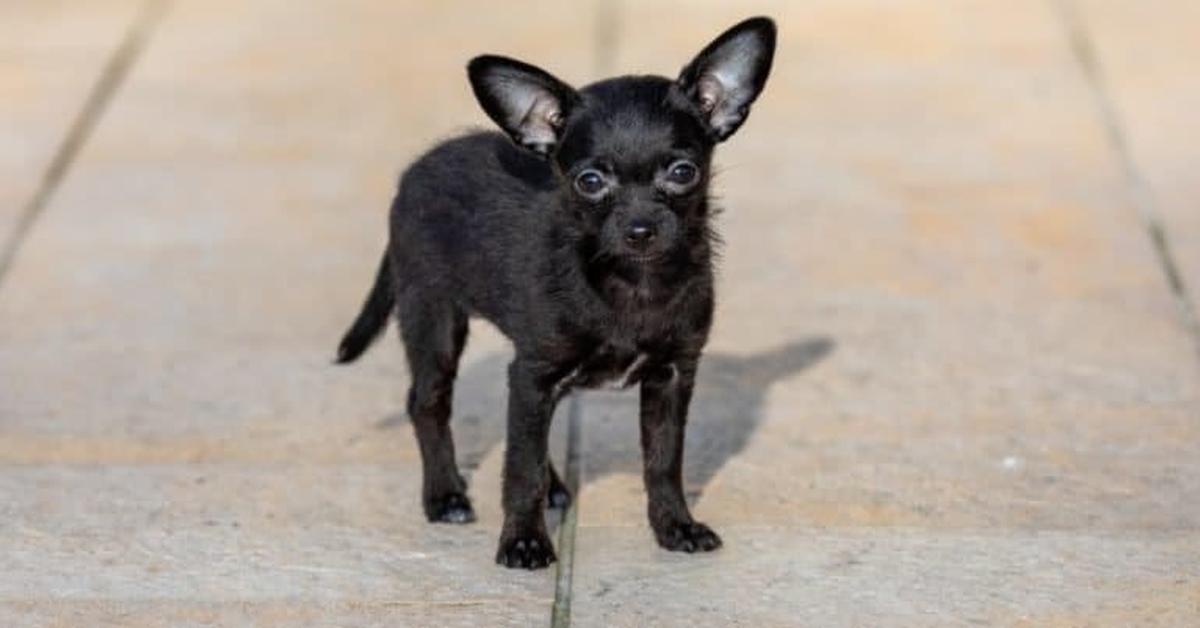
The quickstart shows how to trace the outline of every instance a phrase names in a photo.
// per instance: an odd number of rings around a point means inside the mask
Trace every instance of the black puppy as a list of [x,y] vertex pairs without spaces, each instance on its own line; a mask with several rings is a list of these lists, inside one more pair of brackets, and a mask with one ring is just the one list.
[[712,149],[739,129],[769,75],[775,46],[775,25],[762,16],[741,22],[714,40],[673,80],[656,76],[628,76],[606,80],[575,90],[539,68],[499,56],[478,56],[467,66],[471,85],[484,111],[508,134],[478,132],[445,142],[424,155],[403,174],[390,214],[390,242],[363,310],[340,344],[338,362],[357,359],[396,311],[412,378],[407,404],[423,456],[423,504],[429,521],[464,523],[475,519],[457,464],[449,423],[453,383],[471,315],[490,320],[514,343],[515,357],[508,370],[509,396],[503,486],[504,521],[496,561],[509,567],[542,568],[556,560],[543,518],[544,505],[565,506],[571,497],[546,456],[550,421],[557,401],[573,387],[641,385],[641,442],[649,519],[659,544],[670,550],[709,551],[722,545],[718,535],[691,516],[683,495],[681,470],[686,417],[696,371],[713,315],[713,245],[708,190]]

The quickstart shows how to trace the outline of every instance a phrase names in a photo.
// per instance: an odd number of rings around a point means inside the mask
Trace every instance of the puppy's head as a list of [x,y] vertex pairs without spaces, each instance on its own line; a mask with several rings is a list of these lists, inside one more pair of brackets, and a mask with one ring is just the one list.
[[775,25],[770,19],[759,17],[741,22],[719,36],[686,65],[675,80],[654,76],[620,77],[599,82],[576,90],[537,67],[504,57],[484,56],[473,59],[468,68],[472,88],[485,111],[517,144],[550,160],[559,179],[565,202],[600,257],[635,264],[649,264],[676,254],[704,234],[712,147],[731,136],[746,119],[769,74],[775,46]]

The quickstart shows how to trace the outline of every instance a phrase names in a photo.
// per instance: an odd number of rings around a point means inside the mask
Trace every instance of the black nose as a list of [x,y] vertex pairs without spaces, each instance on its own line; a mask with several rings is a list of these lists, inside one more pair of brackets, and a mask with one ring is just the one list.
[[639,247],[644,247],[650,244],[656,238],[656,228],[652,223],[643,221],[633,221],[627,227],[625,237],[626,241],[632,246]]

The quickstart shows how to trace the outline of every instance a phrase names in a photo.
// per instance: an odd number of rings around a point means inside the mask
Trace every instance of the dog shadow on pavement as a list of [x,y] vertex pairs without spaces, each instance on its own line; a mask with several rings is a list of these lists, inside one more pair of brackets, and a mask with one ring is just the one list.
[[[825,358],[834,348],[834,341],[823,336],[793,341],[756,354],[740,355],[716,352],[705,353],[700,365],[687,426],[684,471],[690,502],[695,500],[722,466],[745,447],[763,417],[763,403],[768,389],[775,383],[802,372]],[[459,462],[464,474],[470,474],[504,438],[507,402],[506,375],[511,352],[495,352],[461,366],[455,388],[452,427]],[[582,484],[612,473],[642,474],[642,460],[639,440],[637,387],[622,391],[582,391]],[[409,423],[402,411],[377,423],[378,428],[395,428]],[[564,431],[569,399],[562,400],[555,417],[555,432]]]

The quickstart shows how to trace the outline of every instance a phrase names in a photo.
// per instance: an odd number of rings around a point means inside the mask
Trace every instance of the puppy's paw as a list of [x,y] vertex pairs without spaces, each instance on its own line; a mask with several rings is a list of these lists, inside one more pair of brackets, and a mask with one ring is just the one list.
[[449,493],[427,500],[424,505],[427,518],[431,523],[444,523],[463,524],[475,522],[475,514],[469,499],[464,493]]
[[511,538],[502,537],[496,557],[496,563],[510,568],[539,569],[544,568],[555,562],[556,558],[551,541],[545,533],[538,532],[532,534],[515,536]]
[[549,489],[547,499],[548,507],[552,509],[561,509],[565,510],[571,503],[572,497],[568,489],[562,485],[554,485]]
[[705,524],[696,522],[666,524],[662,529],[655,531],[658,543],[664,548],[671,551],[681,551],[690,553],[699,552],[708,552],[719,548],[722,544],[720,537]]

